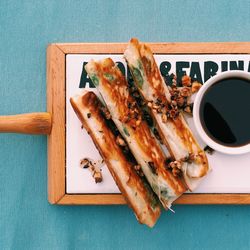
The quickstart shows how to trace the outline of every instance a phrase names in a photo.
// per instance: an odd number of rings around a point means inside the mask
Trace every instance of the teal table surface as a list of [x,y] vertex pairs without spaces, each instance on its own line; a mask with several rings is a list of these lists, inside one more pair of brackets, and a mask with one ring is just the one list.
[[[164,212],[153,230],[138,224],[131,210],[126,206],[54,206],[47,203],[47,138],[43,136],[36,136],[8,134],[0,134],[0,249],[178,249],[250,249],[250,206],[174,206],[176,213]],[[48,0],[40,1],[24,0],[20,1],[0,0],[0,115],[40,111],[46,111],[46,48],[49,43],[56,42],[125,42],[134,36],[144,41],[164,42],[207,41],[250,41],[250,1],[226,1],[188,0],[174,1],[78,1],[56,1]]]

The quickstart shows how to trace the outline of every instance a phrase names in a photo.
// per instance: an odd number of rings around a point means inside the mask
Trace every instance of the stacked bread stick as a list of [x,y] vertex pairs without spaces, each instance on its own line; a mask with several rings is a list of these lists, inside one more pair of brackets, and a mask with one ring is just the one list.
[[144,44],[140,44],[137,39],[131,39],[124,55],[133,78],[134,84],[144,101],[144,105],[149,108],[151,116],[159,133],[160,139],[168,149],[171,159],[164,152],[158,140],[154,135],[144,118],[141,105],[140,107],[129,90],[128,82],[116,64],[109,58],[99,61],[90,61],[85,67],[86,71],[102,97],[103,105],[93,92],[85,92],[80,95],[71,98],[71,103],[76,113],[91,137],[107,165],[119,188],[133,210],[139,222],[143,223],[151,227],[155,224],[160,214],[160,202],[165,209],[170,208],[172,203],[188,189],[193,190],[208,172],[209,168],[205,153],[199,146],[181,113],[172,102],[168,87],[165,84],[149,47]]

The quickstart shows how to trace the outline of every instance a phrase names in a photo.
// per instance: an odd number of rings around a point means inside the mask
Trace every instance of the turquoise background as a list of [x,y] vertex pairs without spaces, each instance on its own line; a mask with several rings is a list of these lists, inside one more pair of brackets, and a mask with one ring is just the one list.
[[[178,249],[250,249],[250,206],[175,206],[176,213],[164,212],[153,230],[138,224],[131,210],[126,206],[52,206],[47,201],[47,144],[45,136],[1,134],[0,139],[0,249]],[[46,110],[46,48],[49,43],[56,42],[125,42],[134,36],[144,41],[166,42],[179,41],[250,41],[250,1],[204,1],[176,1],[47,1],[10,1],[0,0],[0,115]]]

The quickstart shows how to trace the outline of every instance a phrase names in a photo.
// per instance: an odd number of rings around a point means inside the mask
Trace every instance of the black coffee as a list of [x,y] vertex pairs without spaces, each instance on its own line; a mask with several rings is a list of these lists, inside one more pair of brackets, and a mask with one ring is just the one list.
[[208,88],[201,102],[200,111],[200,119],[203,127],[209,137],[218,143],[226,146],[235,147],[242,146],[250,143],[250,82],[242,78],[228,78],[221,81],[218,81]]

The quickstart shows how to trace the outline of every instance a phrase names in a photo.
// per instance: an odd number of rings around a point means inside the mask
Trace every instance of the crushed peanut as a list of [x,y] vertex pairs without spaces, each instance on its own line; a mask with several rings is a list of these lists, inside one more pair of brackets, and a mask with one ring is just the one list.
[[189,87],[184,87],[180,88],[180,95],[184,97],[188,97],[191,96],[191,91]]
[[120,146],[126,146],[126,143],[125,142],[119,134],[116,138],[116,143]]
[[152,108],[156,110],[157,110],[161,107],[159,105],[153,104]]
[[81,164],[82,168],[88,168],[89,166],[89,160],[86,158],[82,159],[80,162],[80,166]]
[[210,147],[207,145],[204,147],[204,151],[211,155],[213,154],[215,150]]
[[162,122],[165,123],[167,122],[167,116],[164,112],[162,115]]
[[94,171],[93,175],[92,175],[95,180],[96,183],[98,183],[102,182],[103,178],[102,180],[102,176],[101,172]]
[[171,105],[176,106],[177,106],[177,101],[173,100],[171,101]]
[[181,169],[183,162],[179,160],[177,161],[178,160],[172,161],[170,158],[166,160],[166,168],[171,169],[172,172],[175,177],[178,176],[182,175],[181,174]]
[[184,109],[185,112],[191,114],[192,114],[192,109],[190,105],[187,105]]
[[107,120],[111,119],[111,115],[107,108],[105,107],[101,107],[101,110],[103,114]]
[[[87,158],[83,158],[85,159],[80,160],[80,166],[85,169],[90,169],[88,170],[92,173],[91,174],[95,181],[95,183],[99,183],[102,182],[103,178],[102,177],[101,169],[98,167],[96,162],[91,162],[93,161]],[[103,165],[103,160],[102,163]]]
[[168,112],[170,118],[174,119],[178,116],[179,112],[178,110],[172,109]]
[[135,165],[134,168],[139,176],[143,177],[144,175],[143,171],[142,170],[140,165]]
[[184,97],[181,96],[176,99],[177,104],[179,107],[183,107],[185,103],[185,101]]
[[185,74],[182,78],[182,85],[185,86],[190,87],[191,85],[191,77],[190,77],[186,75]]
[[202,84],[196,81],[194,82],[193,83],[191,89],[192,93],[198,92],[199,90],[202,86]]
[[181,161],[176,161],[174,162],[177,168],[180,169],[181,169],[182,163]]
[[141,170],[141,166],[139,165],[135,165],[134,168],[136,171],[140,171]]
[[176,160],[169,163],[169,165],[170,168],[176,168],[181,169],[182,163],[183,162],[179,161]]
[[179,169],[176,167],[175,166],[172,170],[173,175],[176,177],[180,176],[181,173],[180,169]]
[[153,104],[151,103],[153,102],[149,102],[148,101],[147,106],[151,108]]

